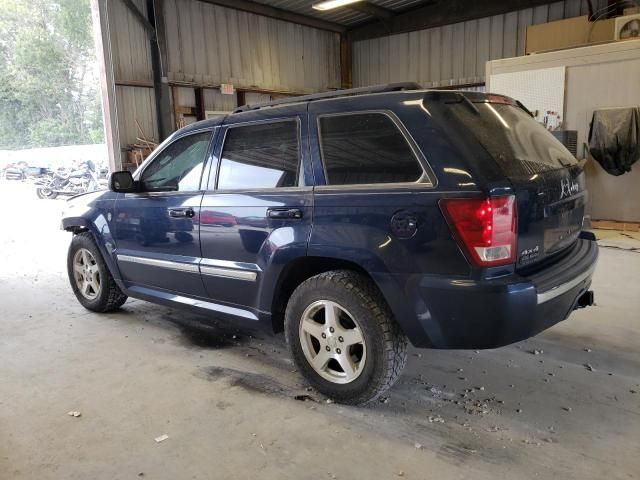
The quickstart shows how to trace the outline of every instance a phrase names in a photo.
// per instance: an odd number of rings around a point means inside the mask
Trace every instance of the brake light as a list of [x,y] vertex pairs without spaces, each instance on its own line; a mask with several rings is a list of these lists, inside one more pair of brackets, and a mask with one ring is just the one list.
[[514,262],[516,257],[516,210],[515,197],[511,195],[484,199],[444,199],[440,202],[441,208],[450,226],[469,259],[475,266],[491,266],[502,265]]
[[492,94],[488,94],[486,98],[489,103],[498,104],[503,104],[510,105],[514,104],[514,101],[508,97],[500,95]]

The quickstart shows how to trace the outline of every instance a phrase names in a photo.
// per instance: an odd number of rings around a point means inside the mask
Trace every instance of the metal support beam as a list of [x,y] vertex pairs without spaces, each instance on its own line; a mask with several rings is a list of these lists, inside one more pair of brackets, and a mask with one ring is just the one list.
[[390,31],[391,27],[390,21],[394,18],[395,14],[393,11],[387,9],[374,4],[368,1],[362,1],[347,6],[346,8],[377,18],[381,24],[388,31]]
[[131,0],[123,0],[123,2],[136,19],[144,28],[149,37],[153,41],[155,38],[155,29],[151,22],[145,16],[139,9],[135,3]]
[[151,43],[153,76],[156,105],[156,112],[158,121],[159,141],[162,141],[175,131],[175,122],[173,121],[171,103],[171,92],[168,80],[168,60],[166,34],[164,16],[164,0],[147,0],[148,15],[155,32],[154,39]]
[[105,138],[105,142],[107,147],[109,168],[111,172],[117,171],[122,169],[121,149],[116,104],[116,84],[114,79],[113,62],[111,55],[111,41],[108,20],[107,0],[91,0],[91,8],[95,46],[98,57],[101,93]]
[[205,119],[205,110],[204,89],[202,88],[194,88],[194,92],[196,107],[195,106],[196,112],[196,116],[198,121]]
[[331,31],[337,33],[344,33],[347,29],[345,26],[335,23],[277,8],[247,0],[199,0],[203,2],[243,11],[255,14],[269,17],[284,21],[298,24],[318,29]]
[[392,34],[409,32],[492,16],[546,4],[554,2],[549,0],[513,0],[506,2],[502,0],[488,0],[472,2],[465,0],[447,0],[449,1],[430,2],[395,15],[387,20],[382,25],[378,20],[349,30],[349,36],[354,41],[386,36]]
[[349,89],[353,87],[352,70],[353,65],[352,54],[352,41],[346,34],[340,34],[340,64],[341,86],[342,89]]
[[346,6],[348,9],[369,15],[377,18],[381,20],[388,20],[395,16],[395,13],[392,11],[383,7],[376,5],[368,1],[362,1]]
[[164,23],[164,0],[146,0],[148,18],[143,14],[133,0],[121,0],[137,20],[144,28],[149,38],[150,45],[154,92],[156,108],[156,116],[160,142],[166,138],[174,131],[170,105],[171,99],[167,73],[167,58],[166,39]]
[[236,89],[236,103],[237,107],[241,107],[245,105],[246,105],[246,93],[245,91]]

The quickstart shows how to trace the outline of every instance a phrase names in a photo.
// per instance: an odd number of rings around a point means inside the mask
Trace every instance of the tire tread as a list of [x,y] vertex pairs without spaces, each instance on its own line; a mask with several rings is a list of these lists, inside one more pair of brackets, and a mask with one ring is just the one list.
[[100,253],[93,236],[90,232],[81,232],[74,235],[72,246],[69,251],[69,258],[72,258],[73,252],[73,244],[77,242],[90,242],[94,248],[96,261],[100,262],[103,273],[102,286],[106,292],[106,296],[98,303],[89,305],[82,300],[81,296],[76,295],[84,307],[100,313],[106,313],[114,311],[118,309],[125,303],[128,298],[122,291],[116,283],[113,277],[107,267]]
[[372,316],[383,336],[382,377],[370,382],[369,388],[359,396],[351,399],[339,399],[345,403],[362,404],[370,403],[375,400],[395,383],[400,376],[407,362],[407,339],[394,319],[390,310],[377,286],[369,279],[363,275],[350,270],[333,270],[316,275],[301,283],[289,299],[289,303],[294,302],[306,291],[310,288],[316,290],[323,284],[329,283],[345,290],[355,297],[362,307],[371,312]]

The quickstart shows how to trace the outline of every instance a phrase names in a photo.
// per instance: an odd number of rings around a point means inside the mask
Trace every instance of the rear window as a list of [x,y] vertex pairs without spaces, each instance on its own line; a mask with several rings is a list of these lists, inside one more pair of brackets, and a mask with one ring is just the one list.
[[387,114],[375,112],[323,116],[319,118],[320,144],[328,185],[378,184],[416,182],[423,178],[424,172],[417,158],[407,140],[393,120]]
[[454,104],[449,104],[456,118],[473,133],[476,138],[500,165],[507,175],[528,175],[563,168],[577,163],[575,157],[548,131],[522,109],[512,104],[463,102]]

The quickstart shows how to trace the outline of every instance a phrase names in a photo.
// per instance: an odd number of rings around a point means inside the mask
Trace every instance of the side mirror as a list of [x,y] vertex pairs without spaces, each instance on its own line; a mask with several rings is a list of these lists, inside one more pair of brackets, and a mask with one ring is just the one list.
[[137,191],[137,187],[132,175],[130,171],[119,171],[111,173],[109,181],[109,189],[115,192],[125,193],[129,193]]

